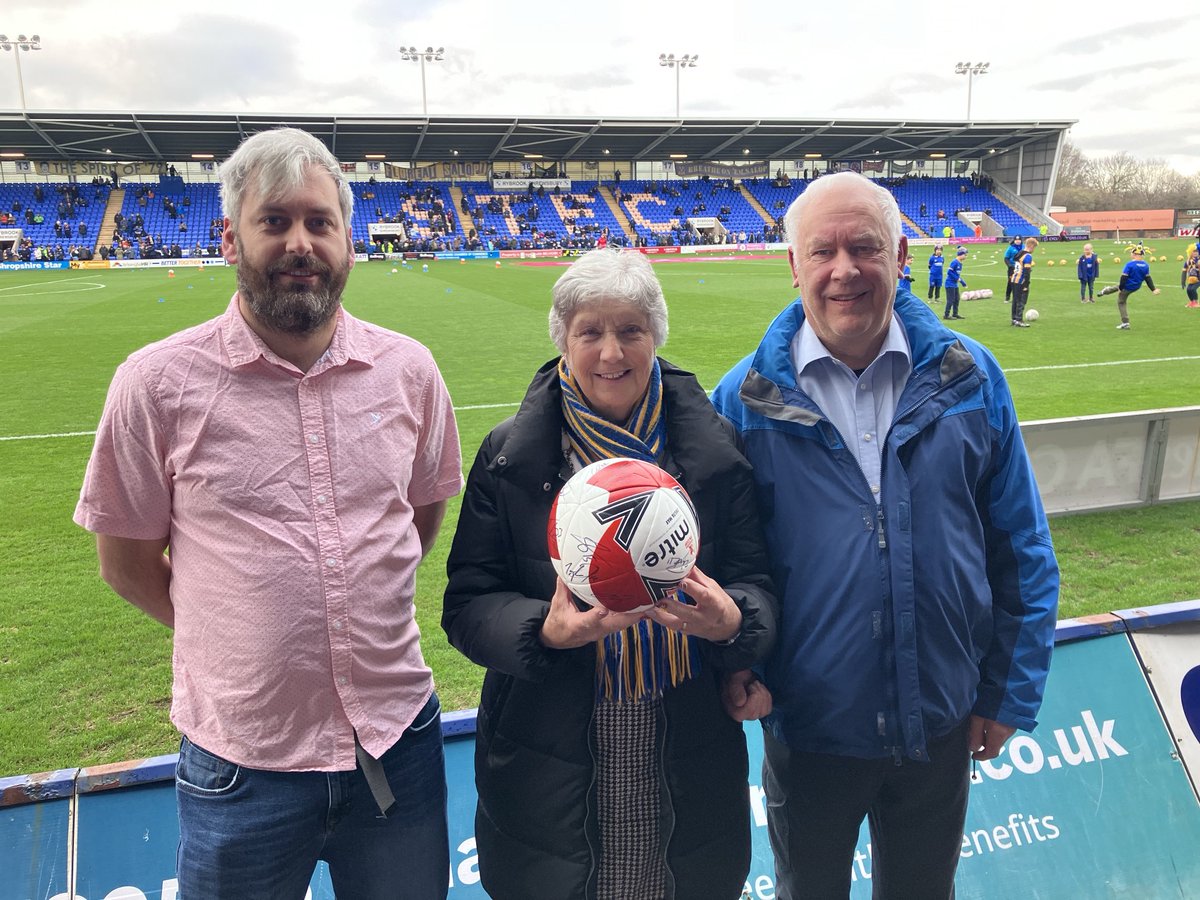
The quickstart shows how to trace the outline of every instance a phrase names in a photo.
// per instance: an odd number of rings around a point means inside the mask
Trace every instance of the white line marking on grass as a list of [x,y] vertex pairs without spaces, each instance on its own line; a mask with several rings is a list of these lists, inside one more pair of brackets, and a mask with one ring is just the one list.
[[[1200,355],[1089,363],[1007,368],[1004,374],[1087,368],[1183,361],[1193,361],[1200,360]],[[74,431],[72,432],[20,435],[0,436],[0,442],[77,437],[95,435],[96,431]],[[460,412],[519,407],[519,402],[469,405],[453,407],[455,412]]]
[[106,285],[102,282],[81,280],[76,278],[59,279],[2,286],[0,292],[22,291],[27,288],[38,288],[58,284],[69,283],[72,288],[64,290],[29,290],[22,293],[12,293],[4,294],[4,298],[36,297],[75,293],[105,289]]
[[[0,436],[0,442],[47,439],[94,436],[97,431],[74,431],[70,432],[35,434]],[[519,402],[471,405],[454,407],[455,412],[461,412],[494,409],[519,407]]]
[[1004,368],[1005,374],[1057,370],[1116,366],[1177,361],[1191,361],[1200,360],[1200,356],[1178,356],[1174,357],[1133,360],[1113,361],[1090,363]]
[[97,433],[94,431],[79,431],[75,432],[55,433],[5,436],[0,436],[0,441],[9,441],[30,440],[60,438],[83,436],[93,436]]
[[510,402],[508,403],[484,404],[454,407],[455,412],[469,411],[516,407],[520,406],[519,402]]

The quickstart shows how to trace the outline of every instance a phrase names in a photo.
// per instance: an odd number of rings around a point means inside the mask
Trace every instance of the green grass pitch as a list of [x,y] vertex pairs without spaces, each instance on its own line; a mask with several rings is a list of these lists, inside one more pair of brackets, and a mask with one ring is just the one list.
[[[135,348],[223,312],[235,287],[234,270],[178,267],[170,278],[165,270],[116,271],[0,272],[0,506],[4,518],[0,548],[0,776],[173,752],[178,740],[167,719],[170,684],[170,633],[114,596],[98,578],[92,537],[70,522],[92,437],[113,369]],[[1190,405],[1200,402],[1200,310],[1188,309],[1178,281],[1183,240],[1149,240],[1160,297],[1144,289],[1130,299],[1131,331],[1116,331],[1115,296],[1080,304],[1074,264],[1081,244],[1043,244],[1038,250],[1030,304],[1042,317],[1031,329],[1012,329],[1003,295],[1002,244],[972,252],[964,271],[970,288],[992,288],[994,299],[963,302],[958,329],[987,344],[1006,367],[1022,420]],[[417,337],[434,352],[454,398],[467,464],[488,430],[514,411],[535,368],[555,354],[546,327],[551,285],[563,269],[554,261],[504,260],[419,264],[363,263],[352,273],[345,303],[355,315]],[[1136,511],[1056,518],[1052,524],[1064,571],[1062,617],[1200,596],[1200,503],[1183,503]],[[662,354],[711,386],[736,360],[751,350],[774,315],[794,297],[785,255],[768,254],[746,259],[656,259],[671,313],[671,335]],[[417,603],[425,650],[447,709],[474,706],[481,672],[448,647],[438,624],[446,553],[458,510],[454,503],[437,548],[420,570]],[[1103,261],[1101,283],[1114,283],[1127,256],[1121,243],[1094,241]],[[924,296],[927,247],[914,248],[914,288]]]

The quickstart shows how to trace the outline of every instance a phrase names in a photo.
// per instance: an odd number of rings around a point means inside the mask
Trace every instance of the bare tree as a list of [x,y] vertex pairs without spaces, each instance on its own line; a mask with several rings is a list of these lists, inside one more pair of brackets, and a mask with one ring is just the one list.
[[1123,201],[1136,187],[1141,166],[1138,160],[1130,153],[1124,151],[1102,157],[1093,161],[1090,168],[1090,176],[1091,186],[1102,196],[1109,198],[1109,203]]
[[1070,141],[1066,141],[1063,150],[1059,165],[1057,184],[1064,188],[1073,188],[1082,187],[1086,185],[1090,163],[1079,147]]
[[1126,151],[1094,159],[1089,158],[1074,144],[1067,141],[1062,154],[1054,199],[1055,203],[1072,210],[1087,211],[1105,209],[1168,208],[1200,207],[1200,173],[1189,178],[1178,173],[1161,158],[1139,159]]

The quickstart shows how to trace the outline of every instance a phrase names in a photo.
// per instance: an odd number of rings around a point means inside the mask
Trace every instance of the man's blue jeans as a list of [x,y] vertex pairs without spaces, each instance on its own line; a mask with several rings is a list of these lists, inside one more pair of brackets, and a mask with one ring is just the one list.
[[439,900],[448,894],[449,864],[445,778],[439,703],[435,693],[402,738],[380,758],[397,803],[384,819],[360,768],[344,772],[273,772],[238,766],[200,748],[183,737],[176,774],[180,837],[177,865],[181,900],[302,900],[318,860],[327,861],[337,900]]

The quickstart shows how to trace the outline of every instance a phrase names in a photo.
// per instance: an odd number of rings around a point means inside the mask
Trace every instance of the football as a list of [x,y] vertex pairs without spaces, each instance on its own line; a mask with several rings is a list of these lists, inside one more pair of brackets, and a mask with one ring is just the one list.
[[1029,309],[1025,311],[1024,316],[1025,321],[1032,322],[1039,320],[1039,312],[1035,309]]
[[573,594],[590,605],[600,605],[617,612],[645,610],[669,595],[694,566],[699,552],[699,528],[694,508],[685,490],[669,473],[650,463],[624,457],[595,462],[576,473],[564,486],[553,503],[547,527],[549,555],[557,573]]

